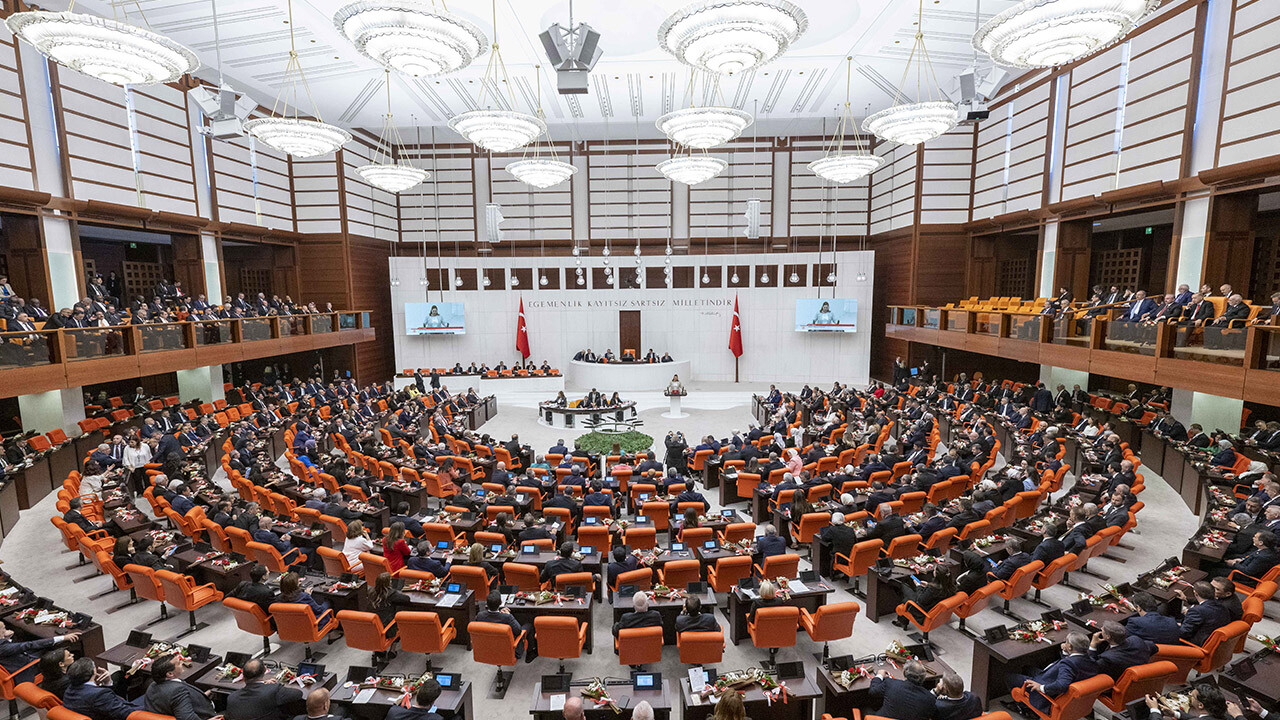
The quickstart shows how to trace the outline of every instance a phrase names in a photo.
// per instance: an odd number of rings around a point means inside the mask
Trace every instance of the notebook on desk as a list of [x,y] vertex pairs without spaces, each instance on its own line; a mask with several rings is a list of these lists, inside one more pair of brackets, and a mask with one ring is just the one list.
[[437,602],[437,606],[446,608],[453,607],[461,600],[461,595],[456,593],[445,593]]

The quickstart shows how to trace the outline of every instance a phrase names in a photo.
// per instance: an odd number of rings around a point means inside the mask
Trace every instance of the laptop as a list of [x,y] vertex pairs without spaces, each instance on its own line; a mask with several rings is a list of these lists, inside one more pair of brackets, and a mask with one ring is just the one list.
[[126,645],[133,647],[144,648],[149,647],[152,638],[152,634],[142,631],[136,630],[132,630],[129,634],[126,640]]

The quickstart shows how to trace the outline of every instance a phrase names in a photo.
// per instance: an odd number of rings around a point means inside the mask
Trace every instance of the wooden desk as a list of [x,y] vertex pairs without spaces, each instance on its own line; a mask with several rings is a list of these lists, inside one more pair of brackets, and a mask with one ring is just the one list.
[[[1187,543],[1182,552],[1182,564],[1195,569],[1205,569],[1221,563],[1230,542],[1223,542],[1220,546],[1195,545],[1194,541],[1200,538],[1208,528],[1202,527]],[[1235,533],[1225,531],[1229,538],[1233,538]]]
[[573,617],[580,623],[585,622],[587,626],[587,639],[584,649],[588,654],[592,653],[594,642],[595,623],[592,623],[593,597],[589,595],[576,600],[555,601],[539,605],[518,599],[505,605],[513,617],[523,625],[532,625],[535,617],[540,615]]
[[[663,618],[664,645],[676,645],[676,619],[682,611],[684,606],[684,598],[674,599],[657,599],[650,596],[649,609],[658,611]],[[612,609],[612,622],[617,623],[624,614],[633,611],[632,598],[620,598],[617,593],[610,592],[610,602]],[[714,612],[717,601],[714,591],[709,588],[699,595],[704,612]]]
[[981,699],[984,707],[993,699],[1009,694],[1008,675],[1015,673],[1020,673],[1027,667],[1041,668],[1060,657],[1060,644],[1069,632],[1078,632],[1070,623],[1066,628],[1048,633],[1049,642],[1023,642],[1011,639],[992,644],[979,637],[974,639],[973,645],[971,690]]
[[[836,682],[830,671],[825,666],[817,665],[811,669],[816,683],[821,689],[824,697],[824,712],[836,717],[852,717],[852,710],[856,709],[864,716],[875,713],[880,704],[872,706],[869,691],[871,679],[860,677],[848,688]],[[902,663],[892,664],[881,659],[877,662],[862,663],[872,674],[882,670],[887,671],[894,678],[903,679]],[[940,677],[946,672],[953,672],[952,668],[942,660],[935,657],[932,661],[921,661],[931,677]]]
[[172,554],[171,559],[180,571],[193,576],[198,584],[212,583],[217,589],[225,594],[229,593],[241,582],[248,579],[254,562],[241,561],[233,568],[228,569],[209,564],[204,561],[196,561],[202,556],[208,554],[192,547]]
[[[609,693],[618,708],[618,714],[607,706],[596,707],[594,701],[583,698],[585,717],[601,719],[629,718],[635,706],[642,701],[647,701],[653,709],[655,720],[668,720],[672,717],[673,697],[670,691],[670,679],[664,678],[661,683],[661,688],[653,690],[634,690],[629,681],[616,681],[608,683]],[[535,683],[530,712],[536,720],[561,720],[564,716],[562,710],[551,710],[551,698],[555,695],[542,692],[541,680]],[[588,681],[571,682],[569,693],[565,697],[578,694],[588,685]]]
[[[216,709],[224,710],[229,694],[245,688],[245,682],[241,679],[234,680],[217,678],[217,671],[209,671],[192,681],[193,686],[203,691],[209,692]],[[332,672],[325,672],[313,685],[301,686],[296,682],[292,682],[289,687],[297,689],[302,693],[303,699],[298,702],[297,706],[302,708],[298,713],[305,713],[305,697],[311,690],[321,687],[333,690],[337,683],[337,676]],[[269,681],[275,678],[279,670],[272,667],[268,667],[264,676],[264,681]]]
[[435,612],[440,616],[441,623],[450,618],[454,619],[456,635],[452,643],[465,645],[469,650],[471,647],[468,624],[475,619],[477,612],[476,600],[472,590],[464,589],[460,600],[451,607],[442,607],[438,605],[439,598],[444,596],[444,592],[437,596],[407,589],[402,590],[409,596],[409,602],[405,604],[408,610]]
[[[127,670],[138,660],[144,657],[149,647],[136,647],[121,643],[97,655],[95,659],[101,663],[118,666]],[[191,682],[222,662],[221,656],[211,655],[202,662],[194,662],[189,665],[183,665],[177,674],[177,678]]]
[[[805,677],[785,680],[788,693],[788,702],[769,703],[758,685],[752,685],[745,692],[742,698],[747,716],[753,720],[807,720],[813,717],[815,701],[823,692],[814,681],[807,666]],[[680,678],[683,720],[707,720],[713,715],[715,705],[710,699],[705,700],[691,691],[688,676]]]
[[[371,697],[364,701],[356,702],[354,698],[360,692],[357,688],[345,687],[345,682],[342,687],[338,687],[332,691],[331,702],[347,709],[350,716],[364,720],[383,720],[390,709],[395,705],[401,694],[392,690],[375,689]],[[464,720],[474,720],[472,682],[463,680],[457,689],[443,689],[435,704],[436,709],[447,717],[460,718]]]
[[[874,622],[878,622],[880,618],[886,615],[896,615],[896,607],[905,600],[905,583],[910,582],[910,576],[914,573],[909,569],[894,565],[882,573],[873,567],[866,575],[868,582],[867,586],[865,616]],[[945,559],[942,563],[956,567],[960,563]]]
[[[1274,712],[1280,704],[1280,655],[1268,650],[1260,650],[1247,657],[1232,663],[1226,671],[1217,674],[1218,681],[1224,688],[1233,691],[1238,695],[1255,698],[1265,707]],[[1236,676],[1237,666],[1247,660],[1252,661],[1256,673],[1250,677],[1242,680]]]
[[[726,614],[730,622],[729,641],[735,644],[750,638],[747,628],[747,615],[752,602],[738,587],[729,594]],[[803,608],[813,612],[820,606],[826,603],[828,597],[834,590],[826,581],[818,581],[813,583],[807,583],[808,591],[801,593],[794,593],[784,604]]]
[[91,620],[86,624],[76,627],[62,628],[51,625],[39,625],[23,620],[18,620],[14,615],[24,607],[20,605],[15,607],[3,617],[3,624],[14,630],[18,640],[35,639],[46,639],[74,632],[81,633],[78,644],[81,648],[81,655],[87,657],[97,657],[105,651],[104,633],[101,625]]
[[[1162,472],[1167,445],[1166,440],[1161,436],[1157,435],[1147,428],[1143,428],[1139,434],[1141,445],[1139,456],[1144,466],[1150,468],[1155,472]],[[1180,490],[1180,486],[1173,486],[1176,490]]]

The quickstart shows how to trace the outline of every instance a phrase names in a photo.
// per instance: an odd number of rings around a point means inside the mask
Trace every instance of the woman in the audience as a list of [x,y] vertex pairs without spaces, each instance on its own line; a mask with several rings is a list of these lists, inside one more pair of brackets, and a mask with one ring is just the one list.
[[358,556],[362,553],[370,553],[374,550],[375,546],[361,520],[357,519],[350,521],[347,525],[346,537],[342,551],[352,572],[357,574],[363,572],[363,565]]
[[393,587],[391,573],[383,572],[377,578],[373,586],[368,591],[368,600],[371,611],[377,614],[386,631],[388,637],[396,631],[391,627],[398,607],[409,603],[409,596]]
[[405,539],[405,530],[403,522],[394,522],[390,527],[383,541],[383,555],[386,560],[391,572],[396,572],[403,568],[407,559],[413,553]]
[[317,627],[322,627],[328,622],[331,609],[329,603],[315,600],[309,592],[302,589],[300,577],[296,573],[288,572],[280,576],[280,603],[301,604],[309,606],[317,619]]

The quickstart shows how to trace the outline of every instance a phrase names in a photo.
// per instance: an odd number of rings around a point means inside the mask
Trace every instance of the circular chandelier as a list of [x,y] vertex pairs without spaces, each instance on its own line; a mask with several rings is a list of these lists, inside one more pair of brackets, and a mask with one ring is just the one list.
[[157,33],[110,19],[74,12],[28,11],[11,14],[5,23],[12,34],[34,46],[37,50],[57,63],[95,78],[117,85],[147,85],[176,81],[199,67],[199,60],[191,50]]
[[351,140],[352,136],[345,130],[322,122],[290,117],[266,117],[247,121],[242,125],[245,132],[259,141],[277,150],[293,157],[306,158],[332,153]]
[[391,193],[399,193],[416,186],[428,178],[430,173],[410,164],[407,160],[397,161],[396,158],[407,158],[400,133],[394,124],[391,109],[391,84],[390,69],[384,70],[387,101],[387,112],[384,117],[384,125],[370,163],[358,167],[356,171],[370,185]]
[[334,16],[334,24],[360,52],[381,65],[412,77],[428,77],[448,74],[465,68],[486,51],[489,41],[480,29],[470,22],[450,13],[413,0],[359,0],[340,9]]
[[1053,67],[1071,62],[1114,44],[1159,6],[1161,0],[1025,0],[996,15],[973,35],[972,46],[987,54],[998,64],[1028,69]]
[[872,173],[884,164],[884,158],[868,153],[842,153],[828,156],[812,162],[807,165],[809,170],[823,179],[833,182],[842,184],[858,180]]
[[785,0],[702,0],[677,11],[665,20],[658,30],[658,44],[682,63],[718,74],[733,74],[751,70],[772,61],[788,49],[807,29],[807,17],[799,7]]
[[538,188],[547,188],[558,184],[570,178],[577,172],[577,168],[569,163],[545,157],[534,157],[526,159],[515,161],[506,165],[505,170],[523,182]]
[[480,109],[457,114],[447,122],[449,127],[474,144],[484,149],[499,153],[514,150],[533,142],[546,128],[545,124],[535,116],[515,111]]
[[915,145],[935,138],[951,130],[957,123],[957,107],[949,101],[926,101],[916,103],[898,104],[867,117],[863,123],[863,129],[885,140],[907,145]]
[[669,140],[688,147],[703,149],[712,148],[738,138],[744,130],[752,124],[753,118],[749,113],[729,107],[712,107],[692,107],[665,114],[656,121],[657,128],[666,135]]
[[721,173],[728,165],[723,159],[705,156],[676,156],[660,163],[655,167],[658,171],[670,180],[690,185],[695,185],[715,177]]

